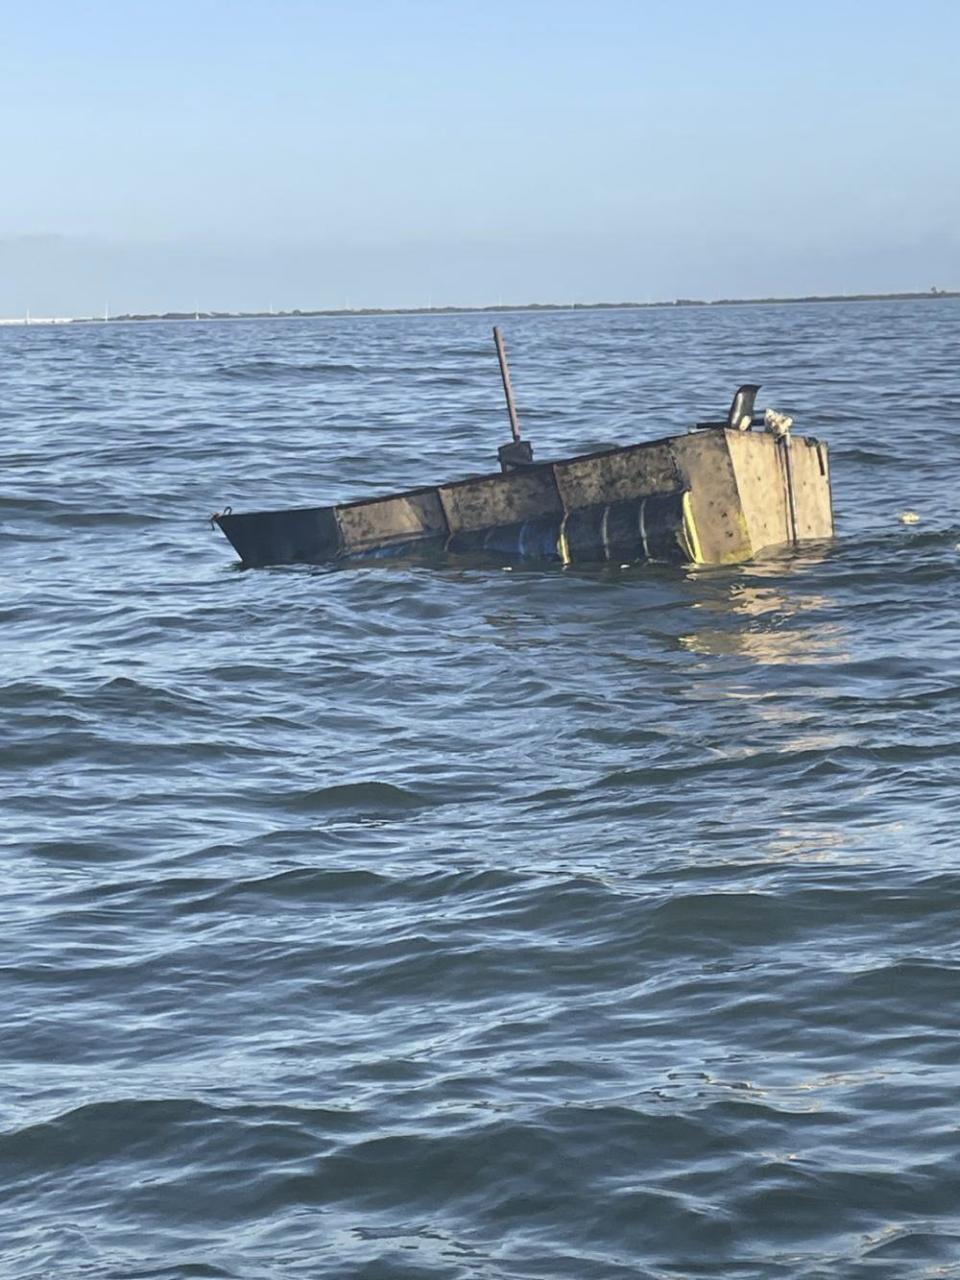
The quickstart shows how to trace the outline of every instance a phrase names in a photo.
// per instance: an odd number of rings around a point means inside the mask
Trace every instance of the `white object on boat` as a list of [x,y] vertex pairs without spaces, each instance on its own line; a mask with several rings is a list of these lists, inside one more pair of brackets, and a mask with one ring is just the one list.
[[793,418],[774,409],[767,408],[764,414],[765,429],[777,439],[785,437],[793,426]]

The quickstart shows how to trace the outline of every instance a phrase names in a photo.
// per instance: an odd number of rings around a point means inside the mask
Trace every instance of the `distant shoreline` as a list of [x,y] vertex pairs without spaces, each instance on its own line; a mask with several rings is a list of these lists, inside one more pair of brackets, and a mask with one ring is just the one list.
[[318,318],[483,314],[497,314],[517,312],[553,312],[654,309],[688,307],[749,306],[815,303],[825,304],[911,300],[936,301],[960,297],[960,290],[931,289],[926,291],[743,298],[695,299],[682,298],[669,301],[637,302],[547,303],[499,304],[480,306],[449,306],[305,309],[254,311],[200,311],[153,313],[125,313],[112,316],[94,317],[0,319],[0,325],[47,325],[54,324],[218,320]]

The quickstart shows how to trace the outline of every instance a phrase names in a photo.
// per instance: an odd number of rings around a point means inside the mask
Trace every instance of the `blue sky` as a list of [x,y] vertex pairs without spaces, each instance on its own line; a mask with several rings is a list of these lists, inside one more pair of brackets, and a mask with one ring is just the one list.
[[3,2],[0,8],[0,315],[193,308],[301,307],[638,299],[960,286],[960,4],[938,0],[777,4],[752,0],[437,2],[433,0],[229,0]]

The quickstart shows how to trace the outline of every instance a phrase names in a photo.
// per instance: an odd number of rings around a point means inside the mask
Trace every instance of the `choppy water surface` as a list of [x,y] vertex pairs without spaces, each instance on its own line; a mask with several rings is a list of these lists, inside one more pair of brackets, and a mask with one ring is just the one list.
[[762,397],[831,443],[839,538],[832,551],[719,570],[544,571],[410,566],[242,571],[206,513],[333,500],[486,470],[506,432],[488,317],[268,321],[1,330],[0,463],[0,838],[4,846],[0,1024],[0,1258],[15,1278],[367,1277],[371,1280],[657,1277],[925,1277],[960,1275],[959,765],[960,306],[932,302],[508,316],[504,320],[523,423],[542,457],[662,434],[723,410],[739,380],[763,381]]

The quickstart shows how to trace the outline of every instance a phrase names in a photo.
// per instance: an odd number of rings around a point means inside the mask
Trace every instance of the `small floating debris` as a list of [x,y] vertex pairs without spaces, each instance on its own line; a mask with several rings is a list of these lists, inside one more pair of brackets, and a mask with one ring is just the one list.
[[623,568],[642,562],[719,565],[743,562],[768,549],[833,537],[833,518],[827,446],[816,439],[792,434],[793,419],[775,410],[754,410],[759,383],[739,386],[724,420],[698,423],[684,434],[547,462],[534,461],[532,444],[522,438],[502,336],[493,330],[512,438],[498,449],[500,472],[339,505],[234,514],[229,506],[210,517],[232,543],[244,566],[345,562],[363,558],[414,556],[434,551],[487,558],[507,569],[502,560],[552,562],[561,564],[613,562]]
[[912,510],[905,510],[899,513],[898,518],[901,523],[910,525],[920,523],[920,517],[918,513]]

